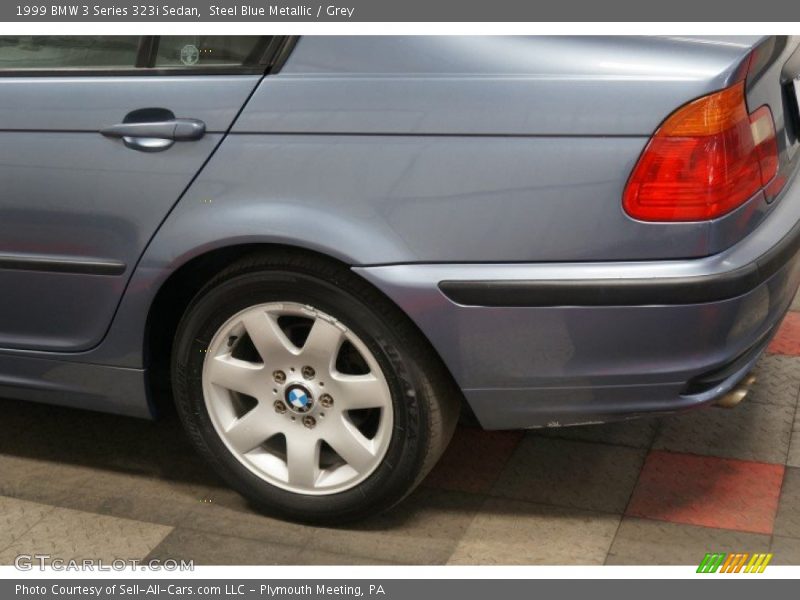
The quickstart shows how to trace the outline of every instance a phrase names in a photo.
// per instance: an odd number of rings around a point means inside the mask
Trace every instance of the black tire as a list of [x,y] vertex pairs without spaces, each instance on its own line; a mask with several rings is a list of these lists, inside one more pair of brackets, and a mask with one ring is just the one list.
[[[337,524],[377,514],[397,504],[417,486],[438,460],[451,438],[459,415],[460,403],[458,392],[440,360],[407,317],[375,289],[343,265],[301,252],[277,251],[247,257],[236,262],[217,275],[192,300],[178,326],[172,355],[171,374],[176,407],[188,436],[198,451],[227,482],[263,510],[283,518],[314,523]],[[391,392],[394,415],[392,435],[383,461],[368,478],[349,490],[329,495],[312,495],[293,493],[272,485],[249,470],[230,452],[216,432],[205,405],[202,384],[202,371],[206,348],[216,331],[233,315],[250,306],[277,301],[303,303],[314,307],[338,319],[364,342],[380,365]]]

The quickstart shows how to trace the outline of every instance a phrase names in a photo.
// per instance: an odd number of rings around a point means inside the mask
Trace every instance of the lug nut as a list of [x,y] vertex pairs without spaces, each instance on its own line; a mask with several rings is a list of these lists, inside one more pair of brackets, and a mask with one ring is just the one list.
[[302,375],[305,379],[309,380],[313,379],[315,375],[315,371],[312,367],[308,366],[304,366],[302,369]]
[[316,420],[311,416],[305,416],[302,421],[304,426],[310,429],[316,426]]
[[286,380],[286,375],[283,371],[279,370],[277,370],[272,373],[275,382],[279,384],[283,384]]
[[274,403],[274,407],[276,412],[280,414],[286,413],[287,407],[285,404],[282,400],[276,400]]
[[329,394],[322,394],[319,399],[320,403],[323,407],[328,408],[332,407],[334,403],[333,397]]

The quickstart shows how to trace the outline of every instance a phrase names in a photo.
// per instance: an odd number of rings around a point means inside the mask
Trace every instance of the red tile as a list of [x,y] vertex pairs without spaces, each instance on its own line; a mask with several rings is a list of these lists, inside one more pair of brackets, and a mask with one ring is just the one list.
[[473,428],[459,428],[444,455],[425,481],[424,485],[437,488],[478,494],[487,493],[494,483],[524,434],[516,431],[485,431]]
[[772,464],[658,451],[653,451],[647,457],[626,513],[633,516],[672,522],[767,534],[772,534],[785,466]]
[[770,344],[768,348],[768,353],[796,356],[800,356],[800,312],[788,312],[775,337]]

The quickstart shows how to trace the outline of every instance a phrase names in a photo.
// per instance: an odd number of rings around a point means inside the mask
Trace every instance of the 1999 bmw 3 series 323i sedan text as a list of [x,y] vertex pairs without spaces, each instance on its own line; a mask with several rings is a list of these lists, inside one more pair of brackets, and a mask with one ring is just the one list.
[[798,161],[800,41],[792,38],[490,37],[0,37],[0,395],[142,417],[155,416],[155,383],[169,380],[176,409],[194,446],[231,485],[269,513],[314,522],[345,522],[386,509],[405,497],[432,467],[448,443],[463,405],[488,429],[564,426],[678,411],[724,399],[730,404],[786,312],[800,282],[800,189],[795,176]]

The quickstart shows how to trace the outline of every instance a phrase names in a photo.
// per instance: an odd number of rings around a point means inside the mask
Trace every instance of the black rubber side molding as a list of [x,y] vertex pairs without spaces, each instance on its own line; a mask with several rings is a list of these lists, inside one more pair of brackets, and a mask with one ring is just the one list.
[[124,274],[127,265],[121,262],[96,259],[84,260],[77,260],[69,258],[42,256],[0,255],[0,270],[14,270],[37,271],[60,273],[114,276]]
[[675,305],[717,302],[745,294],[764,282],[797,256],[800,246],[800,222],[771,249],[753,262],[734,270],[716,274],[695,277],[579,280],[506,280],[484,281],[441,281],[439,289],[452,301],[462,305],[500,307],[598,306]]

